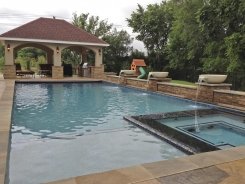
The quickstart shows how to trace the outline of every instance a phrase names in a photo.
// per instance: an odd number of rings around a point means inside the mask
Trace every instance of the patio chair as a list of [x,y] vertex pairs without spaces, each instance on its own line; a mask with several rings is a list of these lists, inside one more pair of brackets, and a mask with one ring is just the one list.
[[73,75],[72,66],[71,64],[63,64],[63,68],[64,76],[72,76]]
[[25,76],[30,75],[35,78],[35,72],[31,70],[22,70],[21,67],[20,63],[17,63],[15,64],[16,68],[16,76]]
[[52,68],[53,64],[39,64],[39,70],[38,74],[41,76],[52,76]]

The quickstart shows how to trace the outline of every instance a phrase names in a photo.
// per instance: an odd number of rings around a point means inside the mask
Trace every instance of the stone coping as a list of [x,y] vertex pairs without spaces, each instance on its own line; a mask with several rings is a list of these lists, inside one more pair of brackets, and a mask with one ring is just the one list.
[[10,134],[11,124],[12,104],[13,106],[14,88],[15,84],[14,80],[4,80],[5,90],[4,88],[0,102],[0,118],[1,116],[0,123],[0,183],[4,184],[5,183],[5,179],[7,175],[8,165],[9,152],[10,142]]
[[202,82],[200,83],[196,82],[198,83],[194,83],[201,86],[206,86],[215,87],[224,86],[228,86],[229,87],[233,85],[231,84],[226,83],[214,84]]
[[232,94],[241,96],[245,96],[245,92],[241,91],[227,90],[214,90],[214,92],[224,93],[228,94]]
[[156,84],[161,85],[166,85],[179,87],[186,88],[197,89],[197,86],[186,85],[184,84],[180,84],[165,82],[159,82]]
[[107,77],[118,78],[120,78],[120,76],[108,74],[106,74]]
[[127,78],[127,80],[132,80],[137,81],[146,82],[149,81],[145,79],[131,78]]
[[124,74],[118,77],[124,77],[128,79],[129,78],[137,78],[139,76],[137,75],[132,75],[128,74]]
[[150,77],[149,80],[158,81],[171,81],[172,79],[173,78],[164,77],[166,78],[162,78],[160,77],[158,78],[154,77],[156,78]]

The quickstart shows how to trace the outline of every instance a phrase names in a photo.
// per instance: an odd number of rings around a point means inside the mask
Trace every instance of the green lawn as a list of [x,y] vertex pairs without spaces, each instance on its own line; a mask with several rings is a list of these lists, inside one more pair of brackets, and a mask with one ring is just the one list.
[[171,83],[180,84],[185,85],[196,86],[196,84],[191,82],[178,80],[172,80]]

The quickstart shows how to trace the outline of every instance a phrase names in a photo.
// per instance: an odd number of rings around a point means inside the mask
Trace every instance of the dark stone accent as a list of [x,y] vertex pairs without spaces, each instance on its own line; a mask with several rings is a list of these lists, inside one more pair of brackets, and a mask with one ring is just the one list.
[[161,183],[174,184],[217,184],[223,181],[229,176],[227,173],[220,169],[215,166],[211,166],[211,167],[204,168],[190,171],[185,172],[172,175],[158,178],[157,180]]

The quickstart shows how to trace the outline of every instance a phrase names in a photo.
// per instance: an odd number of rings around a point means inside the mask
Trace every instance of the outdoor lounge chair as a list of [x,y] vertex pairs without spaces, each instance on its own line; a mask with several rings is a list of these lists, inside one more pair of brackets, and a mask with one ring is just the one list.
[[16,68],[16,75],[19,76],[25,76],[30,75],[35,78],[35,72],[31,70],[22,70],[21,67],[20,63],[17,63],[15,64]]
[[53,64],[39,64],[39,70],[38,74],[41,76],[52,76],[52,68]]

